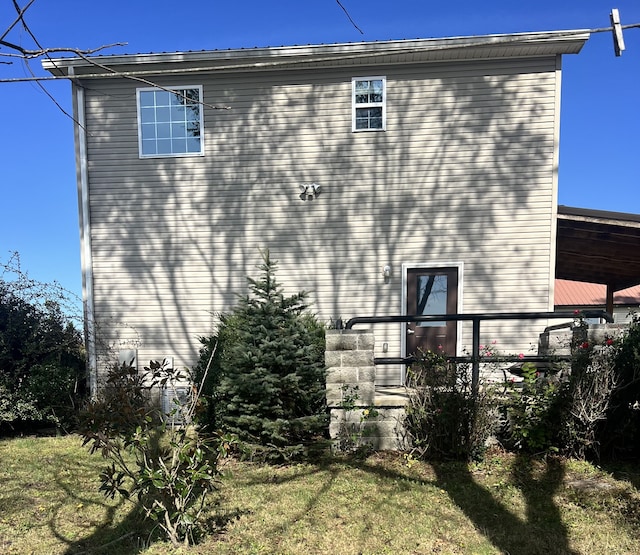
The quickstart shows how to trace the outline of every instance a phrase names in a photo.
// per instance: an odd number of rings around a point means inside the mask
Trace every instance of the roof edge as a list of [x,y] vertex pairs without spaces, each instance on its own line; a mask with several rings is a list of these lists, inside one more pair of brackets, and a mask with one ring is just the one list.
[[640,223],[640,214],[628,213],[585,208],[571,207],[564,205],[558,205],[558,209],[557,213],[559,218],[566,217],[565,219],[569,219],[574,218],[590,220],[607,220],[621,222]]
[[76,70],[84,68],[99,70],[99,64],[111,67],[125,65],[145,65],[181,63],[188,62],[196,65],[203,62],[238,63],[248,63],[260,60],[299,62],[313,62],[326,57],[333,57],[337,60],[346,59],[350,57],[370,57],[422,52],[426,53],[450,50],[455,52],[465,48],[502,47],[512,47],[535,44],[553,45],[553,54],[563,54],[578,53],[590,36],[590,30],[566,30],[562,31],[535,32],[438,38],[394,40],[350,43],[323,44],[298,46],[265,47],[160,53],[93,56],[88,58],[70,57],[47,59],[42,61],[43,68],[55,75],[73,76]]

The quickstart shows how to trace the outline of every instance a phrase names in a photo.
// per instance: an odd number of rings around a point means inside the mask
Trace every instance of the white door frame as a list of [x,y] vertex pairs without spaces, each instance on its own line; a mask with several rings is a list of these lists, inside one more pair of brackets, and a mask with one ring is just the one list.
[[[402,263],[402,291],[401,312],[402,316],[407,314],[407,273],[409,269],[434,268],[456,268],[458,273],[458,280],[457,303],[456,311],[459,315],[463,310],[463,300],[464,278],[463,280],[464,264],[462,261],[445,261],[439,260],[434,262]],[[462,321],[456,322],[456,356],[462,356],[461,347]],[[406,356],[407,323],[401,324],[401,356]],[[402,365],[401,376],[402,383],[405,383],[406,377],[406,365]]]

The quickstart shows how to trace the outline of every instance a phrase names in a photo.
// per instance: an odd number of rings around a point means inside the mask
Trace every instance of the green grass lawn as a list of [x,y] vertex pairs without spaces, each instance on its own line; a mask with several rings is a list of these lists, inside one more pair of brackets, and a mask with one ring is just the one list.
[[537,461],[502,453],[491,454],[480,464],[441,463],[429,464],[408,460],[396,454],[378,454],[361,461],[327,458],[317,463],[274,467],[232,461],[226,464],[217,507],[211,507],[211,534],[198,546],[173,550],[170,545],[149,539],[150,532],[132,505],[105,499],[98,491],[98,473],[104,461],[98,456],[89,456],[77,436],[0,440],[0,554],[174,554],[434,554],[640,554],[640,467],[601,469],[587,463],[571,461]]

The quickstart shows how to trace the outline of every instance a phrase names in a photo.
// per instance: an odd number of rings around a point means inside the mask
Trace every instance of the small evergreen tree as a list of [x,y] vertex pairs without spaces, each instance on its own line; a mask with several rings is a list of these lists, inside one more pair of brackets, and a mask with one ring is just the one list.
[[[306,291],[286,297],[275,277],[276,262],[272,261],[268,250],[262,253],[261,276],[256,280],[248,278],[250,293],[240,298],[236,307],[230,312],[222,315],[217,337],[217,349],[212,377],[215,382],[208,392],[213,393],[216,425],[235,434],[244,442],[254,447],[254,453],[263,452],[269,458],[286,458],[302,453],[306,445],[321,436],[326,426],[324,350],[324,328],[307,310]],[[201,360],[207,360],[214,342],[206,338]]]

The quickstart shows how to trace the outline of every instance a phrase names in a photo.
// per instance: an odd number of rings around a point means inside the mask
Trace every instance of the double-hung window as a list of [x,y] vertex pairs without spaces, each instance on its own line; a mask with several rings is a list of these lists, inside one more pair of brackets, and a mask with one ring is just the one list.
[[352,127],[353,131],[364,131],[385,130],[386,124],[386,77],[364,77],[364,78],[352,78]]
[[202,86],[184,86],[186,87],[144,88],[137,89],[139,152],[141,158],[150,157],[181,156],[196,156],[204,154],[203,131]]

